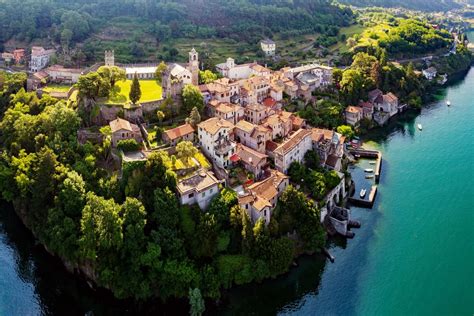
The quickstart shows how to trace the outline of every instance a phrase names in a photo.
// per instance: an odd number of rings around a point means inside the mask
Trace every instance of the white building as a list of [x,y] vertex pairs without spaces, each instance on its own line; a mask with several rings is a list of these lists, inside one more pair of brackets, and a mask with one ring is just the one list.
[[260,42],[261,50],[264,52],[266,56],[273,56],[275,55],[276,47],[276,43],[273,41],[269,39],[265,39]]
[[269,76],[271,72],[268,68],[262,66],[257,64],[256,62],[239,65],[235,64],[235,59],[228,57],[225,63],[217,64],[215,69],[224,77],[231,79],[231,80],[246,79],[250,78],[252,75],[259,76]]
[[157,65],[155,64],[138,64],[132,65],[134,64],[130,65],[125,65],[125,70],[127,79],[133,79],[135,74],[137,74],[137,78],[140,79],[154,79],[157,67]]
[[171,64],[163,74],[162,79],[163,97],[170,97],[168,96],[174,97],[180,94],[183,88],[186,84],[192,84],[192,73],[186,68],[178,64]]
[[422,72],[425,78],[429,80],[433,80],[437,75],[437,71],[435,67],[429,67],[428,69],[422,70]]
[[332,84],[332,77],[333,69],[334,68],[318,64],[311,64],[288,69],[285,73],[286,77],[292,80],[296,80],[299,84],[308,86],[310,91],[313,91],[317,88],[327,86]]
[[66,68],[60,65],[54,65],[45,69],[45,71],[48,75],[50,81],[58,83],[71,84],[77,83],[79,79],[79,77],[83,74],[83,70],[82,69],[70,68]]
[[236,152],[236,143],[232,141],[234,126],[230,121],[214,117],[198,124],[198,136],[199,142],[203,151],[212,161],[212,163],[221,168],[227,168],[231,163],[229,158]]
[[180,203],[183,205],[191,205],[197,203],[202,210],[205,210],[209,205],[211,201],[220,191],[219,186],[219,182],[216,178],[211,172],[201,169],[190,177],[179,181],[177,187]]
[[33,45],[32,49],[30,65],[30,70],[33,72],[37,72],[43,69],[47,66],[50,61],[52,55],[54,55],[55,51],[56,50],[52,49],[47,50],[42,47],[34,46]]
[[345,110],[345,115],[346,121],[349,125],[356,126],[357,126],[362,119],[363,117],[363,110],[361,107],[355,106],[348,106]]
[[300,129],[293,134],[290,138],[280,145],[274,150],[275,164],[276,169],[281,172],[286,173],[288,169],[292,162],[300,162],[300,163],[304,161],[304,156],[308,150],[312,150],[312,144],[311,131],[304,129]]

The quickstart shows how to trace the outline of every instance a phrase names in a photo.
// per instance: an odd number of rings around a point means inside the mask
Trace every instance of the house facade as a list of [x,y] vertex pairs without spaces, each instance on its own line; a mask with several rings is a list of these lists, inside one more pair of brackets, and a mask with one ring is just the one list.
[[237,144],[236,152],[230,159],[235,163],[241,163],[245,169],[253,173],[257,180],[261,178],[264,173],[264,169],[267,164],[267,160],[268,156],[262,153],[256,151],[252,149],[241,144]]
[[266,147],[266,142],[272,140],[272,136],[271,131],[263,126],[259,125],[255,125],[247,121],[243,120],[237,123],[234,130],[235,140],[240,143],[260,153],[265,153]]
[[163,142],[171,146],[176,146],[179,142],[183,141],[187,141],[194,142],[194,133],[195,131],[193,127],[189,124],[185,124],[169,130],[164,131],[162,135],[162,138]]
[[275,166],[278,171],[285,173],[289,170],[288,169],[292,162],[303,162],[305,155],[307,151],[312,149],[312,144],[311,131],[304,129],[300,129],[293,134],[290,138],[277,147],[274,151]]
[[265,55],[266,56],[273,56],[275,55],[276,47],[276,43],[273,41],[269,39],[265,39],[260,42],[260,44],[261,48]]
[[233,135],[234,125],[228,121],[214,117],[198,124],[198,139],[203,151],[212,161],[217,167],[224,168],[228,167],[231,163],[229,158],[235,153],[236,148],[236,144],[233,140]]
[[289,177],[282,173],[276,170],[272,170],[267,178],[259,182],[253,184],[246,188],[246,190],[242,194],[238,196],[238,202],[240,207],[247,212],[253,224],[261,218],[263,218],[267,226],[270,222],[273,211],[277,204],[278,199],[289,184]]
[[121,140],[134,139],[140,144],[143,140],[140,129],[136,124],[133,124],[126,120],[118,118],[108,123],[111,129],[112,135],[112,147],[116,147]]
[[47,50],[42,47],[37,46],[33,46],[32,48],[30,64],[30,70],[33,72],[37,72],[43,69],[47,66],[50,61],[51,57],[55,54],[55,50],[51,49]]
[[346,122],[350,125],[354,126],[358,126],[363,117],[363,110],[361,107],[355,106],[348,106],[345,110],[345,116]]
[[187,205],[198,204],[201,210],[206,210],[211,201],[220,191],[219,185],[220,183],[214,175],[209,171],[202,169],[191,176],[178,182],[177,187],[178,194],[181,205]]

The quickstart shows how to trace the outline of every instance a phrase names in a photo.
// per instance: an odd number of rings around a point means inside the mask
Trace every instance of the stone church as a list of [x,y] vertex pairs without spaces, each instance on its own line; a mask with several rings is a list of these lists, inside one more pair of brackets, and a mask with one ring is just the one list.
[[164,98],[169,97],[175,97],[181,94],[183,87],[187,84],[192,84],[197,86],[199,83],[199,56],[196,50],[193,48],[189,53],[189,57],[188,64],[185,66],[175,63],[169,64],[166,70],[163,74],[162,80],[163,96]]

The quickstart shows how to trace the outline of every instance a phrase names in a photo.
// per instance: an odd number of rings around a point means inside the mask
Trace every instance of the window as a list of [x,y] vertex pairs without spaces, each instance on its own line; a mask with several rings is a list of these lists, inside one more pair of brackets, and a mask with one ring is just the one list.
[[264,215],[266,218],[267,214],[267,211],[265,209],[264,211]]
[[205,197],[206,193],[204,191],[202,194],[202,197]]
[[245,204],[245,209],[248,209],[248,204]]
[[213,193],[213,189],[211,187],[210,192],[211,195]]
[[194,197],[194,193],[192,193],[188,195],[188,198],[193,198]]

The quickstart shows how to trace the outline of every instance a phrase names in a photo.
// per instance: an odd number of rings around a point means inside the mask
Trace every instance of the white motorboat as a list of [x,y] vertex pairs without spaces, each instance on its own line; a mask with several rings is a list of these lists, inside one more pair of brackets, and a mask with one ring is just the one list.
[[417,124],[417,127],[421,132],[423,128],[421,124]]
[[447,106],[451,106],[451,102],[449,100],[446,102]]
[[360,197],[363,198],[365,197],[366,193],[366,189],[362,189],[360,192]]
[[366,179],[370,179],[374,178],[374,175],[366,175],[365,177]]
[[373,169],[365,169],[364,171],[367,173],[372,173],[373,171]]

